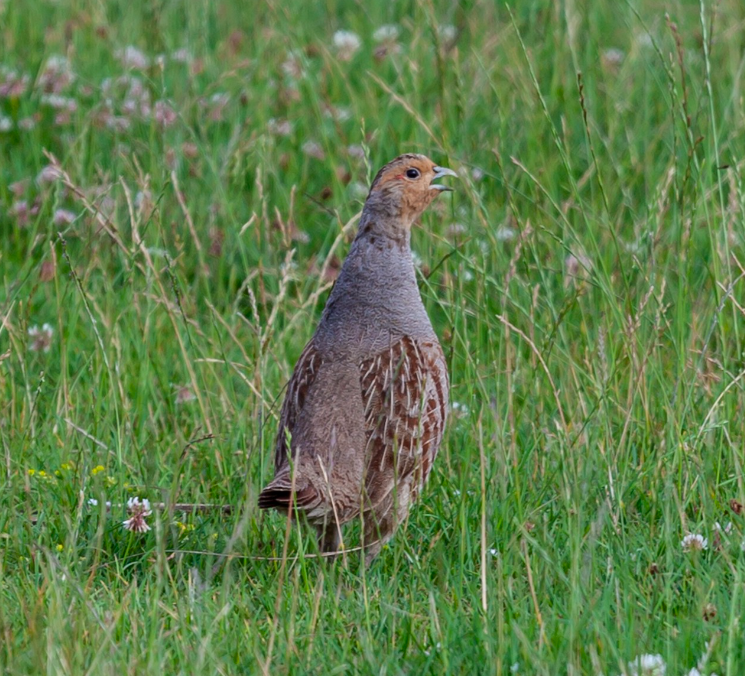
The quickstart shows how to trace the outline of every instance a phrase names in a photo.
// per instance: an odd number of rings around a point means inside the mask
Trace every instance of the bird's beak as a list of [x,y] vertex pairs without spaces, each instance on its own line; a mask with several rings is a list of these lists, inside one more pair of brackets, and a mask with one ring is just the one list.
[[[456,172],[448,168],[436,166],[434,166],[433,169],[435,173],[432,180],[436,180],[445,176],[452,176],[457,177]],[[454,190],[450,187],[445,185],[431,183],[430,188],[440,191],[450,191]]]

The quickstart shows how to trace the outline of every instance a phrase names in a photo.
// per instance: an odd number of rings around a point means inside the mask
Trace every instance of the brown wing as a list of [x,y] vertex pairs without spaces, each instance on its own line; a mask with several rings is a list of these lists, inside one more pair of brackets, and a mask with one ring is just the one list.
[[449,388],[446,362],[440,345],[433,341],[418,341],[405,336],[388,349],[361,364],[360,371],[367,435],[366,463],[367,471],[365,484],[368,499],[372,509],[390,494],[397,482],[410,480],[414,497],[427,479],[442,438],[446,421]]
[[280,415],[280,419],[275,448],[275,474],[285,465],[288,457],[287,440],[287,431],[293,431],[299,413],[303,408],[307,394],[323,362],[322,358],[311,340],[306,346],[297,362],[292,376],[289,382]]

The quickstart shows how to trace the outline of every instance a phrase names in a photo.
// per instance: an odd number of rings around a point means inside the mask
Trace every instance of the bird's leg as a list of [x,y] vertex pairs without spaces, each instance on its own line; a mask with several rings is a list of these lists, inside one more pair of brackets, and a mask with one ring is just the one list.
[[385,545],[392,537],[397,528],[407,517],[410,505],[410,487],[408,483],[402,483],[398,488],[397,494],[391,496],[376,507],[375,511],[365,513],[364,532],[365,562],[368,567]]
[[388,511],[383,514],[377,513],[369,513],[366,518],[364,532],[365,556],[365,565],[368,567],[377,556],[385,545],[392,537],[398,525],[398,521],[395,510],[391,507]]
[[[323,523],[316,526],[318,534],[318,540],[319,548],[322,553],[337,552],[339,548],[340,540],[340,535],[339,526],[336,522],[333,516],[328,516]],[[332,561],[335,557],[334,556],[324,557]]]

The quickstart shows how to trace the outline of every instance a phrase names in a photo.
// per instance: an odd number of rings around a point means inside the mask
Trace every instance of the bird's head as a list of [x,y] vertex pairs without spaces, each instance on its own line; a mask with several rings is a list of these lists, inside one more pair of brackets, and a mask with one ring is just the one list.
[[418,154],[406,154],[398,157],[381,168],[374,180],[367,198],[365,209],[371,216],[400,219],[402,225],[408,230],[416,219],[441,192],[453,190],[447,186],[433,182],[444,176],[458,176],[453,170],[438,166],[426,156]]

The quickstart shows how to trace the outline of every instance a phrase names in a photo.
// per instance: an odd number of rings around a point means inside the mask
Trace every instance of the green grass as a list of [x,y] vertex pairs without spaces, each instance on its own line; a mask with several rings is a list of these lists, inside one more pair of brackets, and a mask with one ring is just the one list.
[[[685,674],[700,661],[701,674],[745,674],[745,582],[744,523],[745,403],[745,197],[741,176],[745,152],[743,93],[745,8],[739,1],[529,2],[399,0],[391,3],[273,1],[258,5],[201,0],[152,3],[19,0],[0,3],[0,62],[30,80],[0,102],[0,285],[0,671],[7,674],[482,673],[617,675],[639,654],[661,654],[669,675]],[[323,306],[338,257],[344,257],[371,172],[405,150],[422,152],[464,173],[454,196],[442,198],[414,233],[422,294],[449,359],[454,411],[429,484],[407,523],[368,570],[356,551],[328,566],[314,557],[313,535],[255,507],[258,492],[271,473],[278,398]],[[155,511],[148,534],[126,532],[122,503],[135,495],[155,502],[233,505],[232,515]],[[399,48],[375,54],[374,30],[391,22],[399,26]],[[337,29],[359,33],[362,47],[345,62],[332,44]],[[130,44],[149,56],[150,66],[127,70],[119,55]],[[51,56],[65,55],[74,80],[48,76]],[[690,532],[709,539],[705,552],[684,552],[680,542]],[[66,174],[60,181],[36,181],[53,156]],[[165,128],[155,120],[156,101],[166,101],[177,115]],[[127,102],[128,73],[142,84],[137,114]],[[54,110],[43,90],[56,84],[66,101],[69,111]],[[28,330],[46,324],[53,329],[48,352]],[[188,63],[172,57],[185,46]]]

